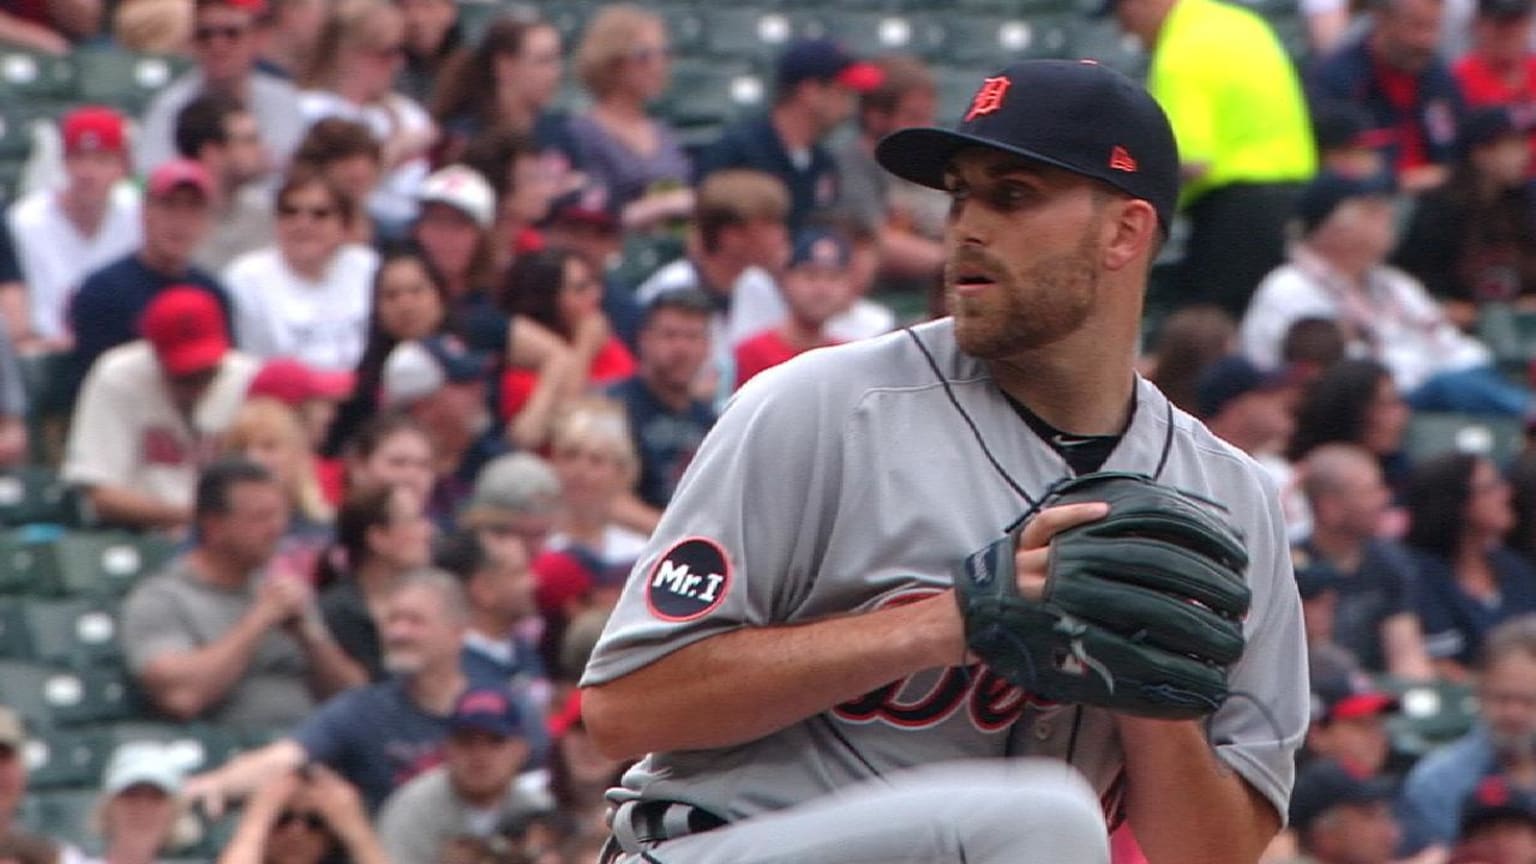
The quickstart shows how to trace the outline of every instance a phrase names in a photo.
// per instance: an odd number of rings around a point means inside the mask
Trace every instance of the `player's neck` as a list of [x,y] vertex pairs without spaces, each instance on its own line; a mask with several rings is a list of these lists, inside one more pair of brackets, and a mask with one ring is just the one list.
[[1117,357],[1104,350],[1079,351],[1082,346],[1055,345],[1006,359],[986,361],[994,379],[1002,390],[1051,426],[1065,433],[1080,435],[1115,435],[1123,433],[1129,421],[1134,377],[1131,356]]

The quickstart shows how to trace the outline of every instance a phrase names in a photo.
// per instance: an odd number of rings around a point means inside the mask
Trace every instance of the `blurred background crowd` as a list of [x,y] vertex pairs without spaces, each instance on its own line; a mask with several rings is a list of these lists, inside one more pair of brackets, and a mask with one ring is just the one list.
[[[1180,213],[1153,274],[1141,372],[1270,472],[1285,506],[1313,668],[1313,716],[1287,829],[1266,860],[1336,864],[1536,864],[1536,36],[1533,0],[1094,0],[841,0],[835,3],[504,4],[450,0],[0,0],[0,838],[0,862],[593,862],[605,835],[603,793],[625,767],[590,746],[575,685],[607,614],[693,453],[737,387],[794,355],[942,315],[944,195],[884,175],[871,152],[889,130],[952,121],[1000,94],[989,74],[1018,57],[1092,58],[1142,79],[1172,118],[1186,182]],[[1117,861],[1138,862],[1133,836],[1118,831]]]

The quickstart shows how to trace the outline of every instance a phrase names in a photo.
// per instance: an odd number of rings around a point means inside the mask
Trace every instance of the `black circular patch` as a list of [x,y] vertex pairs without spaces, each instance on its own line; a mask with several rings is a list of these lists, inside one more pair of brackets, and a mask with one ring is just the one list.
[[697,619],[718,607],[723,601],[731,582],[729,562],[722,548],[713,540],[695,537],[681,540],[660,557],[647,576],[646,590],[647,602],[652,614],[663,620],[679,622]]

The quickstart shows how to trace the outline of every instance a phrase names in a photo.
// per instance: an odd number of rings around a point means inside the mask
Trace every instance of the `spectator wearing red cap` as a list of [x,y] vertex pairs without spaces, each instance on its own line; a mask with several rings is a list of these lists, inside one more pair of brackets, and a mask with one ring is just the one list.
[[383,180],[364,204],[382,235],[399,238],[416,214],[416,191],[431,170],[427,155],[437,138],[436,125],[418,102],[392,89],[404,61],[405,22],[399,7],[385,0],[340,0],[332,9],[320,36],[312,65],[298,78],[303,89],[298,106],[308,123],[336,116],[366,125],[383,149]]
[[1387,718],[1402,708],[1396,697],[1375,687],[1364,673],[1351,674],[1335,674],[1317,678],[1312,684],[1313,702],[1312,723],[1308,732],[1307,749],[1312,756],[1334,760],[1362,778],[1380,776],[1388,771],[1392,740],[1387,725]]
[[175,529],[189,524],[192,495],[199,469],[215,455],[217,438],[232,422],[258,366],[254,359],[232,350],[219,303],[203,289],[172,287],[151,300],[139,324],[144,338],[108,351],[91,369],[78,396],[62,471],[66,480],[84,487],[97,514],[106,522],[148,529]]
[[99,0],[30,0],[26,2],[8,3],[0,12],[0,43],[52,55],[64,55],[70,50],[71,42],[87,39],[100,33],[104,6]]
[[296,412],[304,428],[308,446],[312,449],[318,449],[336,414],[338,404],[353,392],[355,379],[352,373],[322,371],[293,358],[280,357],[266,361],[251,383],[248,395],[252,399],[264,397],[276,400]]
[[277,166],[286,166],[303,133],[304,125],[298,106],[298,93],[290,83],[278,77],[256,69],[258,47],[257,20],[266,12],[265,0],[195,0],[192,52],[197,65],[158,93],[144,115],[135,154],[137,173],[148,174],[154,167],[174,157],[175,122],[182,108],[203,92],[219,92],[239,100],[255,115],[263,142]]
[[821,142],[853,114],[856,94],[874,90],[884,79],[879,67],[853,59],[834,41],[817,39],[793,42],[777,62],[774,104],[768,115],[741,121],[726,128],[719,139],[703,151],[695,168],[699,179],[726,167],[750,168],[770,173],[782,179],[791,192],[790,228],[798,230],[814,210],[828,208],[840,199],[836,163]]
[[219,272],[236,257],[271,243],[274,232],[271,196],[266,184],[272,167],[270,154],[266,150],[256,116],[232,96],[210,91],[189,102],[177,115],[175,133],[176,150],[180,158],[198,162],[213,180],[213,228],[193,255],[196,263],[210,272]]
[[173,286],[193,287],[209,292],[220,305],[227,327],[230,320],[229,302],[223,288],[213,276],[192,264],[192,255],[211,229],[215,190],[213,180],[199,163],[177,158],[158,167],[147,180],[141,212],[143,244],[128,255],[86,276],[69,308],[69,322],[75,337],[74,366],[75,382],[82,380],[92,364],[107,350],[136,339],[135,326],[153,297]]
[[615,4],[603,7],[589,23],[576,53],[577,71],[594,104],[569,120],[575,161],[591,186],[605,191],[610,210],[621,215],[624,225],[641,228],[688,215],[693,198],[687,184],[692,166],[670,126],[649,115],[647,107],[666,91],[669,81],[671,54],[664,20],[656,14],[631,4]]
[[222,273],[235,310],[235,336],[242,350],[261,358],[292,357],[318,369],[337,372],[353,370],[364,353],[371,289],[379,255],[371,248],[347,241],[347,231],[355,213],[355,203],[334,183],[319,175],[300,171],[284,182],[277,195],[277,244],[240,257]]
[[73,342],[65,315],[72,296],[86,275],[131,252],[141,241],[139,191],[123,182],[128,172],[125,118],[110,108],[85,106],[66,115],[61,122],[66,182],[62,189],[39,190],[15,202],[6,215],[26,291],[9,291],[0,301],[8,320],[27,323],[17,341],[22,350],[67,348]]

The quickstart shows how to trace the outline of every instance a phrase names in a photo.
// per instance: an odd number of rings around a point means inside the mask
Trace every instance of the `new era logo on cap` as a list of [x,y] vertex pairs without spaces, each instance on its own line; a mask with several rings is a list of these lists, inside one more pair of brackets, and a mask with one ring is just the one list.
[[1112,149],[1108,167],[1116,170],[1134,173],[1139,169],[1136,161],[1122,146],[1116,146]]
[[975,95],[969,110],[963,119],[968,122],[980,116],[994,113],[1002,107],[1004,98],[1012,83],[1007,76],[999,76],[985,79],[981,87]]

